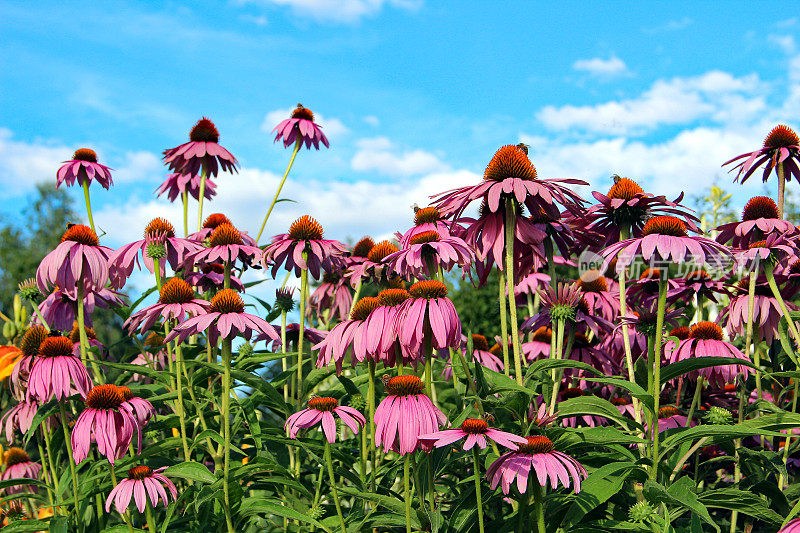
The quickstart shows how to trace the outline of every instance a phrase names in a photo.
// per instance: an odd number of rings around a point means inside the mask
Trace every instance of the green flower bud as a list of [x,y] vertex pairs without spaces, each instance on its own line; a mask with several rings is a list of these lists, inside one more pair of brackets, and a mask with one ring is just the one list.
[[630,521],[639,523],[648,521],[656,517],[655,509],[646,501],[640,501],[633,505],[629,510],[629,517]]
[[723,425],[729,425],[733,423],[733,417],[731,412],[723,408],[715,406],[711,406],[706,414],[705,418],[708,422],[712,424]]
[[14,323],[10,321],[4,322],[2,334],[5,338],[10,341],[15,337],[17,333],[17,329]]

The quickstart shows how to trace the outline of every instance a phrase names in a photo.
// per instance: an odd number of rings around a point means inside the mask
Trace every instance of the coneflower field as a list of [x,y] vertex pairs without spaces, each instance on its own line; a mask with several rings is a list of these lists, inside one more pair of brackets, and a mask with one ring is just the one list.
[[[289,203],[280,194],[296,161],[334,147],[309,109],[300,105],[272,131],[285,148],[287,167],[273,200],[261,213],[220,213],[213,208],[219,180],[237,180],[238,161],[212,121],[204,117],[191,128],[188,142],[162,152],[168,178],[155,192],[183,206],[183,220],[141,220],[142,239],[116,249],[103,245],[116,229],[95,227],[90,199],[101,187],[114,194],[114,170],[103,164],[102,155],[84,147],[52,172],[52,186],[82,188],[87,217],[70,224],[30,279],[22,279],[9,316],[3,315],[6,345],[0,348],[3,465],[0,482],[3,531],[386,532],[800,532],[800,415],[797,411],[800,331],[800,229],[783,217],[788,188],[800,183],[800,139],[790,127],[778,124],[753,151],[718,162],[734,183],[762,179],[769,193],[746,201],[737,220],[710,228],[683,201],[641,188],[635,176],[615,177],[599,192],[580,179],[554,179],[538,174],[533,147],[511,143],[485,154],[484,179],[420,199],[403,227],[387,240],[366,236],[348,245],[327,233],[299,196]],[[495,330],[477,330],[451,298],[454,292],[489,284],[500,319]],[[111,342],[93,329],[93,313],[107,308],[124,322],[123,341]],[[277,227],[271,216],[278,210],[295,218],[289,227]],[[277,289],[266,298],[263,282]]]

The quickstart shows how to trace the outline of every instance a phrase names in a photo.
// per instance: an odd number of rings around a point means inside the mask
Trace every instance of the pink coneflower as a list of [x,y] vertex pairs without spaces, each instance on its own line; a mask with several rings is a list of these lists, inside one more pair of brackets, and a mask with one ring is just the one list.
[[161,288],[159,300],[154,304],[147,307],[130,316],[123,326],[132,332],[138,328],[142,333],[148,330],[160,319],[164,321],[175,320],[180,323],[188,316],[197,316],[206,313],[210,307],[210,303],[204,300],[195,298],[193,289],[186,281],[180,278],[170,278]]
[[[586,414],[576,416],[564,415],[560,415],[562,426],[574,428],[581,426],[592,427],[607,425],[608,421],[605,417]],[[559,390],[558,397],[558,403],[568,400],[585,396],[592,396],[590,393],[579,387],[566,387]],[[570,383],[573,379],[565,379],[565,383]],[[582,386],[585,386],[586,382],[582,381]],[[558,415],[558,411],[554,414]]]
[[[489,369],[496,372],[503,372],[504,368],[503,362],[496,354],[491,351],[486,337],[478,334],[472,334],[473,348],[471,357],[466,355],[467,346],[466,339],[462,339],[461,351],[465,353],[465,360],[469,363],[476,362]],[[451,363],[448,363],[443,371],[442,376],[447,380],[451,379],[453,371]]]
[[81,283],[87,292],[95,287],[100,288],[105,286],[109,278],[108,262],[113,250],[107,247],[99,245],[99,241],[94,231],[86,225],[71,225],[62,236],[60,244],[42,260],[37,270],[36,280],[39,290],[44,294],[48,293],[51,286],[56,286],[71,290]]
[[155,269],[154,257],[158,257],[160,274],[164,274],[164,263],[168,262],[173,270],[177,270],[182,264],[187,256],[202,249],[200,245],[192,240],[176,237],[173,225],[164,218],[155,218],[148,223],[144,231],[144,238],[123,246],[111,254],[109,261],[109,272],[112,288],[121,289],[134,270],[134,266],[139,267],[139,258],[140,252],[145,266],[152,274]]
[[469,271],[470,266],[474,259],[474,254],[466,242],[459,238],[447,234],[441,235],[435,230],[419,233],[410,239],[407,247],[384,258],[392,272],[403,278],[408,279],[412,277],[421,278],[430,278],[435,277],[440,269],[447,272],[457,265],[465,271]]
[[[276,276],[278,269],[283,265],[288,272],[294,270],[296,276],[300,276],[301,270],[308,270],[314,279],[319,279],[321,268],[328,272],[338,271],[343,261],[343,256],[347,251],[346,247],[338,241],[323,239],[323,228],[314,218],[304,215],[292,223],[288,233],[275,236],[272,242],[264,251],[262,262],[265,269],[272,265],[272,277]],[[307,252],[307,257],[303,259],[303,252]]]
[[[51,328],[62,331],[70,329],[77,318],[77,295],[75,290],[69,291],[56,287],[38,307],[41,314]],[[85,324],[88,328],[92,326],[92,314],[96,306],[104,309],[125,305],[120,297],[121,293],[105,288],[94,288],[85,292],[83,300]],[[31,321],[36,324],[40,323],[38,316],[34,315]]]
[[177,147],[165,150],[163,159],[172,171],[183,174],[195,175],[200,174],[201,170],[208,176],[217,176],[219,166],[224,171],[236,171],[238,163],[234,156],[219,144],[219,133],[215,125],[208,118],[204,117],[193,126],[190,132],[190,141]]
[[[103,353],[107,353],[107,351],[101,342],[97,338],[95,330],[90,327],[84,327],[88,344],[88,348],[97,348]],[[69,333],[69,337],[73,345],[73,355],[80,357],[80,329],[76,320],[72,326],[71,332]]]
[[722,225],[715,229],[720,232],[716,239],[720,244],[725,244],[732,240],[731,245],[735,247],[746,248],[751,242],[763,240],[770,234],[782,234],[789,237],[797,234],[797,229],[792,223],[780,218],[777,205],[770,197],[752,197],[747,203],[743,211],[741,222],[734,222]]
[[[206,243],[207,240],[218,227],[223,224],[228,224],[233,225],[232,221],[225,215],[221,213],[213,213],[204,220],[200,230],[195,233],[189,235],[187,238],[195,241],[199,243]],[[245,245],[256,246],[256,242],[250,237],[246,231],[240,231],[240,235]]]
[[526,206],[531,213],[542,211],[555,217],[560,214],[557,203],[571,210],[579,210],[584,201],[567,187],[573,185],[588,185],[585,181],[570,179],[561,180],[549,179],[538,179],[536,170],[528,158],[527,151],[523,147],[508,145],[502,147],[496,152],[487,166],[482,183],[472,186],[463,187],[434,195],[433,205],[438,208],[443,215],[457,219],[471,202],[478,199],[485,199],[490,212],[496,212],[500,207],[501,199],[513,199]]
[[[754,300],[753,322],[757,339],[762,339],[770,343],[778,336],[778,325],[783,314],[779,304],[768,285],[760,280],[756,285]],[[748,280],[739,281],[737,288],[738,294],[732,297],[727,307],[723,309],[720,319],[722,323],[726,323],[726,328],[730,336],[738,335],[743,337],[746,333],[746,326],[749,319],[748,300]],[[792,303],[787,301],[786,305],[790,311],[794,311],[798,308]]]
[[130,388],[126,386],[117,387],[122,395],[124,401],[122,405],[126,405],[134,416],[140,428],[142,428],[150,422],[150,420],[156,418],[156,414],[154,406],[147,400],[134,395]]
[[786,525],[781,528],[777,533],[800,533],[800,518],[795,518],[786,523]]
[[282,140],[284,147],[288,147],[298,141],[305,144],[306,148],[310,149],[312,143],[318,151],[320,142],[327,148],[329,148],[329,143],[320,126],[314,122],[314,115],[310,109],[304,107],[298,103],[296,109],[292,112],[291,117],[280,122],[271,132],[277,132],[274,141]]
[[562,319],[568,322],[575,323],[579,329],[588,328],[597,335],[612,329],[611,323],[601,316],[592,313],[583,297],[582,291],[576,283],[559,283],[557,289],[549,286],[539,292],[541,299],[541,306],[538,314],[525,320],[520,329],[524,331],[536,330],[543,326],[551,326]]
[[[601,345],[590,341],[587,336],[581,333],[575,333],[571,353],[562,355],[566,359],[570,359],[582,362],[600,370],[607,375],[614,375],[620,370],[614,360],[610,358]],[[565,376],[575,375],[577,373],[572,369],[565,369]]]
[[696,236],[688,236],[686,222],[671,216],[658,216],[649,219],[643,228],[641,237],[625,240],[605,248],[600,254],[606,259],[603,268],[606,268],[613,258],[617,258],[616,270],[619,274],[636,259],[640,257],[647,263],[678,263],[693,262],[699,265],[707,263],[723,268],[731,257],[729,250],[724,246],[712,240]]
[[109,384],[94,386],[85,397],[86,407],[78,417],[72,430],[71,441],[75,463],[78,464],[88,456],[92,442],[96,442],[99,453],[106,457],[111,464],[124,456],[133,437],[134,430],[141,431],[138,422],[131,409],[130,405],[126,404],[122,391],[116,385]]
[[[655,335],[657,327],[657,300],[651,299],[646,306],[635,306],[633,309],[629,308],[627,316],[621,316],[618,320],[615,330],[621,332],[621,325],[626,324],[645,337]],[[674,328],[678,326],[677,320],[685,317],[685,310],[671,308],[665,310],[663,318],[663,324],[665,328]]]
[[321,283],[310,296],[306,312],[309,317],[315,312],[319,317],[323,317],[326,311],[330,312],[327,321],[329,322],[335,319],[342,320],[346,320],[349,314],[352,303],[353,297],[347,285],[343,276],[337,272],[323,274]]
[[761,265],[771,261],[773,264],[784,257],[794,255],[796,250],[796,246],[793,242],[786,239],[785,236],[772,233],[768,236],[766,240],[751,242],[747,249],[734,251],[734,257],[739,265],[752,271],[757,269]]
[[620,229],[625,228],[630,231],[629,237],[640,238],[646,222],[653,217],[663,215],[678,217],[693,231],[697,231],[695,223],[698,219],[679,203],[683,200],[683,192],[673,201],[668,201],[665,196],[656,196],[645,192],[635,181],[615,176],[615,182],[606,196],[594,190],[592,194],[599,203],[587,208],[582,220],[587,230],[600,237],[599,246],[610,246],[620,241]]
[[690,272],[683,278],[674,279],[675,286],[667,291],[667,301],[671,303],[689,300],[696,294],[700,302],[705,299],[718,304],[717,296],[722,295],[726,296],[730,294],[730,289],[728,285],[720,280],[716,280],[706,271],[701,269]]
[[[313,346],[321,342],[329,335],[328,331],[311,328],[306,326],[303,330],[303,334],[304,340],[308,342]],[[296,345],[298,341],[300,328],[298,323],[291,323],[286,325],[286,339],[288,345]],[[281,340],[273,340],[270,347],[273,352],[281,351]],[[269,335],[261,334],[256,337],[255,343],[261,340],[270,340]],[[279,326],[275,326],[276,331],[279,330]]]
[[41,344],[38,354],[35,358],[31,368],[28,384],[28,399],[37,399],[40,403],[45,403],[52,399],[61,400],[78,393],[85,397],[93,386],[87,371],[80,358],[73,354],[73,344],[68,337],[58,336],[47,337]]
[[177,338],[179,342],[183,342],[188,336],[206,331],[209,340],[213,345],[221,337],[225,339],[240,335],[249,340],[254,333],[258,334],[263,333],[277,341],[280,337],[274,327],[259,317],[244,312],[244,303],[241,297],[231,289],[222,289],[211,299],[209,312],[189,318],[176,326],[165,339],[165,342],[170,342]]
[[73,186],[76,180],[80,186],[91,183],[94,179],[107,190],[113,182],[110,168],[98,163],[96,151],[86,148],[82,148],[75,151],[72,160],[64,161],[62,165],[57,172],[57,189],[63,183],[70,187]]
[[[675,350],[671,352],[669,359],[671,363],[690,358],[709,357],[729,357],[749,361],[748,357],[732,344],[723,340],[723,332],[720,326],[711,322],[700,322],[691,326],[689,337],[681,342]],[[751,371],[750,367],[743,365],[721,365],[701,369],[689,373],[688,377],[695,379],[700,375],[713,384],[720,387],[733,382],[738,374],[748,375]]]
[[109,493],[105,506],[106,512],[110,512],[112,501],[119,513],[124,514],[129,506],[132,498],[133,498],[140,513],[145,511],[148,496],[153,507],[157,506],[160,497],[165,507],[169,505],[169,498],[164,486],[168,489],[173,501],[177,499],[177,490],[173,482],[161,473],[166,467],[153,470],[146,466],[136,466],[129,470],[127,479],[120,481]]
[[[187,273],[184,277],[188,283],[197,289],[200,294],[204,294],[210,291],[214,291],[224,288],[224,265],[221,263],[210,263],[199,266],[199,270]],[[243,292],[245,288],[240,278],[231,274],[230,281],[230,287],[239,292]]]
[[308,402],[308,407],[291,415],[287,420],[285,427],[290,438],[295,439],[299,430],[309,428],[321,423],[325,436],[329,443],[335,443],[337,433],[334,415],[338,416],[356,435],[366,423],[366,419],[359,411],[352,407],[339,405],[337,398],[327,397],[313,397]]
[[[0,476],[0,480],[7,480],[23,478],[34,479],[38,479],[42,469],[41,464],[31,461],[30,457],[23,449],[16,447],[10,447],[4,454],[4,470]],[[6,495],[22,493],[37,492],[36,487],[28,485],[12,485],[6,487],[4,491]]]
[[[174,202],[179,196],[183,196],[184,194],[191,195],[195,200],[199,200],[200,188],[202,176],[198,174],[192,174],[170,173],[166,178],[164,182],[156,189],[157,198],[166,193],[170,202]],[[205,199],[210,200],[216,195],[216,185],[209,176],[205,180],[204,195]]]
[[460,428],[439,431],[426,435],[420,435],[419,440],[435,448],[439,448],[450,445],[462,439],[467,438],[462,449],[466,451],[471,450],[475,445],[484,450],[487,446],[487,438],[512,450],[518,450],[517,444],[524,444],[528,442],[526,438],[489,427],[486,420],[467,418],[462,424]]
[[[14,433],[16,429],[24,436],[30,429],[35,416],[41,404],[35,398],[28,401],[23,400],[19,402],[6,412],[0,419],[0,426],[2,426],[6,440],[9,444],[14,441]],[[57,418],[50,416],[46,422],[48,428],[52,428],[55,425]]]
[[49,331],[44,326],[33,324],[25,333],[22,337],[19,344],[19,349],[22,355],[11,371],[11,382],[15,397],[20,400],[24,399],[28,383],[31,368],[35,359],[39,352],[39,348],[41,344],[49,335]]
[[612,291],[613,282],[604,276],[597,270],[587,270],[581,274],[580,278],[576,282],[577,287],[582,291],[583,300],[586,304],[590,314],[597,314],[607,321],[612,322],[616,319],[620,311],[619,291]]
[[241,232],[230,223],[222,223],[214,229],[209,238],[207,248],[202,248],[197,251],[187,255],[185,265],[188,270],[196,264],[232,263],[238,260],[247,265],[259,261],[263,255],[261,249],[254,245],[246,243]]
[[517,451],[508,452],[502,455],[489,468],[485,477],[490,480],[492,491],[500,484],[504,494],[508,494],[512,483],[515,479],[520,494],[526,493],[527,489],[529,474],[533,470],[541,487],[545,487],[549,478],[551,487],[555,489],[560,484],[567,488],[572,484],[573,489],[576,494],[580,492],[581,480],[588,475],[583,466],[574,459],[563,453],[555,450],[551,440],[543,436],[528,436],[526,444],[520,445]]
[[350,319],[339,323],[328,334],[323,341],[313,346],[311,350],[319,350],[316,364],[317,368],[322,368],[328,365],[332,359],[335,363],[337,375],[341,373],[344,358],[349,350],[351,354],[351,363],[353,367],[358,362],[364,361],[367,357],[366,339],[367,335],[366,322],[371,313],[379,306],[379,299],[375,297],[364,297],[357,301],[350,315]]
[[533,272],[523,277],[515,284],[514,290],[515,298],[518,306],[525,306],[529,294],[533,295],[538,291],[545,288],[550,282],[550,278],[548,274],[537,272]]
[[[660,433],[668,429],[682,428],[686,426],[688,419],[686,416],[681,414],[680,410],[673,406],[664,406],[659,409],[658,416],[659,419],[658,424],[659,433]],[[695,425],[693,422],[691,425]]]
[[398,326],[401,314],[405,304],[411,297],[410,293],[404,289],[385,289],[378,294],[378,305],[367,317],[362,329],[362,333],[367,356],[374,361],[382,360],[388,366],[393,366],[397,363],[396,358],[396,350],[400,350],[403,364],[416,363],[421,355],[410,350],[399,342],[399,335]]
[[[646,268],[640,275],[638,280],[635,280],[627,291],[626,296],[628,304],[633,306],[646,307],[653,303],[658,298],[659,290],[659,283],[662,277],[663,269],[659,268]],[[668,279],[665,282],[667,286],[667,294],[676,289],[679,285],[676,280]]]
[[360,282],[364,282],[371,281],[377,283],[386,281],[390,270],[385,258],[398,251],[398,247],[389,241],[382,241],[370,248],[366,259],[354,264],[350,265],[344,276],[350,280],[351,286],[355,287]]
[[789,182],[793,174],[796,180],[800,181],[800,168],[798,164],[800,157],[800,141],[797,134],[790,128],[784,125],[779,125],[772,129],[765,139],[763,147],[752,152],[739,155],[726,162],[722,166],[744,159],[732,168],[730,172],[737,171],[735,182],[741,180],[742,184],[754,173],[757,168],[766,163],[762,177],[763,182],[767,182],[770,172],[780,164],[789,172],[785,178]]
[[451,235],[463,238],[464,231],[462,227],[445,219],[436,207],[431,206],[423,208],[415,208],[414,222],[414,226],[403,234],[399,240],[401,248],[408,248],[410,244],[410,240],[418,234],[430,231],[435,231],[441,236]]
[[627,415],[635,420],[636,414],[631,399],[628,397],[617,397],[615,398],[611,398],[610,402],[617,407],[621,415]]
[[[363,236],[352,248],[349,253],[344,259],[345,269],[349,269],[357,266],[365,262],[368,258],[370,252],[376,246],[372,238],[368,236]],[[351,284],[355,287],[357,283],[352,283],[351,279]]]
[[521,344],[522,351],[529,363],[543,359],[549,358],[551,349],[552,329],[546,326],[541,326],[534,331],[530,341]]
[[459,347],[461,337],[461,323],[453,303],[447,296],[447,288],[445,284],[437,280],[423,280],[412,285],[409,290],[411,297],[403,303],[398,313],[397,331],[400,343],[414,352],[422,348],[426,336],[430,336],[430,344],[434,350],[440,350]]
[[438,430],[439,426],[446,423],[446,417],[423,392],[424,386],[420,378],[413,375],[402,375],[389,378],[384,375],[384,382],[388,396],[381,401],[375,412],[375,446],[383,448],[384,452],[392,450],[402,455],[414,452],[419,446],[428,452],[432,446],[419,440],[420,435],[430,434]]

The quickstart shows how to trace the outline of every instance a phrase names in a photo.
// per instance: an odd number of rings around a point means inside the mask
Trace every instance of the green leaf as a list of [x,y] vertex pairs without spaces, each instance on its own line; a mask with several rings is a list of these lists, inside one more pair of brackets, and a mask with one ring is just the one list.
[[49,524],[48,533],[67,533],[68,518],[65,516],[55,516],[50,519]]
[[734,488],[724,488],[722,489],[707,490],[698,496],[698,501],[708,507],[732,510],[736,510],[751,517],[774,524],[780,524],[783,518],[768,506],[766,501],[751,492],[739,490]]
[[625,417],[620,413],[619,409],[607,400],[593,396],[584,396],[566,400],[558,404],[558,410],[555,414],[560,418],[564,418],[579,415],[591,415],[604,417],[615,421],[625,428],[631,426],[638,427],[636,422]]
[[660,379],[662,384],[666,383],[681,376],[690,372],[705,368],[727,365],[739,365],[748,366],[755,369],[758,369],[753,363],[748,360],[730,357],[698,357],[694,358],[686,359],[665,366],[661,368]]
[[566,513],[566,526],[575,525],[589,512],[604,503],[621,490],[628,476],[635,470],[641,470],[641,467],[631,462],[619,462],[604,465],[590,474],[585,481],[581,483],[581,492],[574,497],[574,502]]
[[526,372],[526,380],[539,372],[553,369],[570,368],[580,369],[588,372],[594,375],[603,375],[600,371],[590,365],[579,361],[556,359],[544,359],[531,364]]
[[643,494],[648,501],[654,504],[663,503],[681,507],[689,511],[713,527],[717,532],[721,531],[719,527],[710,516],[705,506],[699,502],[696,494],[689,489],[694,487],[694,483],[690,478],[686,477],[679,480],[666,489],[661,485],[651,480],[646,481],[643,488]]
[[510,390],[522,392],[529,395],[535,394],[535,391],[526,387],[519,385],[514,379],[507,376],[505,374],[496,372],[485,367],[480,369],[483,377],[491,390],[495,392],[505,390]]
[[652,412],[654,407],[653,397],[647,391],[637,384],[624,379],[609,377],[602,377],[594,378],[586,377],[585,380],[588,381],[598,382],[627,390],[632,396],[643,402],[648,409]]
[[248,516],[260,514],[274,515],[307,523],[325,531],[331,531],[327,527],[308,515],[286,506],[284,502],[268,500],[258,497],[252,497],[242,500],[238,514],[241,516]]
[[22,520],[13,522],[2,528],[3,533],[30,532],[37,532],[47,530],[49,526],[48,522],[43,520]]
[[208,484],[216,481],[216,477],[205,465],[192,461],[188,461],[171,466],[162,473],[167,476],[176,477]]
[[[786,353],[791,359],[797,367],[800,367],[796,353],[795,353],[793,345],[788,336],[788,322],[787,317],[782,316],[778,326],[778,332],[781,345]],[[799,318],[800,320],[800,311],[790,311],[789,315],[796,324]]]

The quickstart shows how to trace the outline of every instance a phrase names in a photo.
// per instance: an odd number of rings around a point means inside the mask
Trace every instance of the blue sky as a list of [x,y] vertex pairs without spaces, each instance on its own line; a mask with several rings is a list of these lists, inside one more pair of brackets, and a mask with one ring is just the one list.
[[[759,146],[771,126],[780,121],[800,127],[800,22],[743,2],[720,6],[710,3],[461,2],[420,0],[236,0],[228,2],[0,2],[0,171],[2,210],[9,215],[38,181],[54,181],[57,164],[82,145],[97,149],[102,161],[115,168],[117,185],[110,191],[92,190],[96,217],[112,246],[136,239],[149,218],[166,215],[178,225],[180,209],[152,195],[165,173],[159,159],[162,150],[184,142],[193,123],[205,114],[217,123],[222,143],[243,163],[240,175],[220,177],[218,197],[208,209],[229,212],[238,226],[255,233],[288,159],[288,151],[273,143],[268,131],[299,101],[316,112],[331,140],[331,150],[301,152],[285,192],[298,203],[280,203],[267,233],[284,232],[291,220],[306,212],[320,218],[330,238],[355,239],[367,233],[384,237],[407,226],[413,203],[423,204],[429,194],[475,181],[497,147],[523,140],[532,146],[532,160],[543,177],[583,177],[605,192],[612,172],[630,176],[657,193],[702,193],[716,178],[734,190],[720,164],[734,155]],[[736,189],[739,201],[762,190],[760,181]]]

